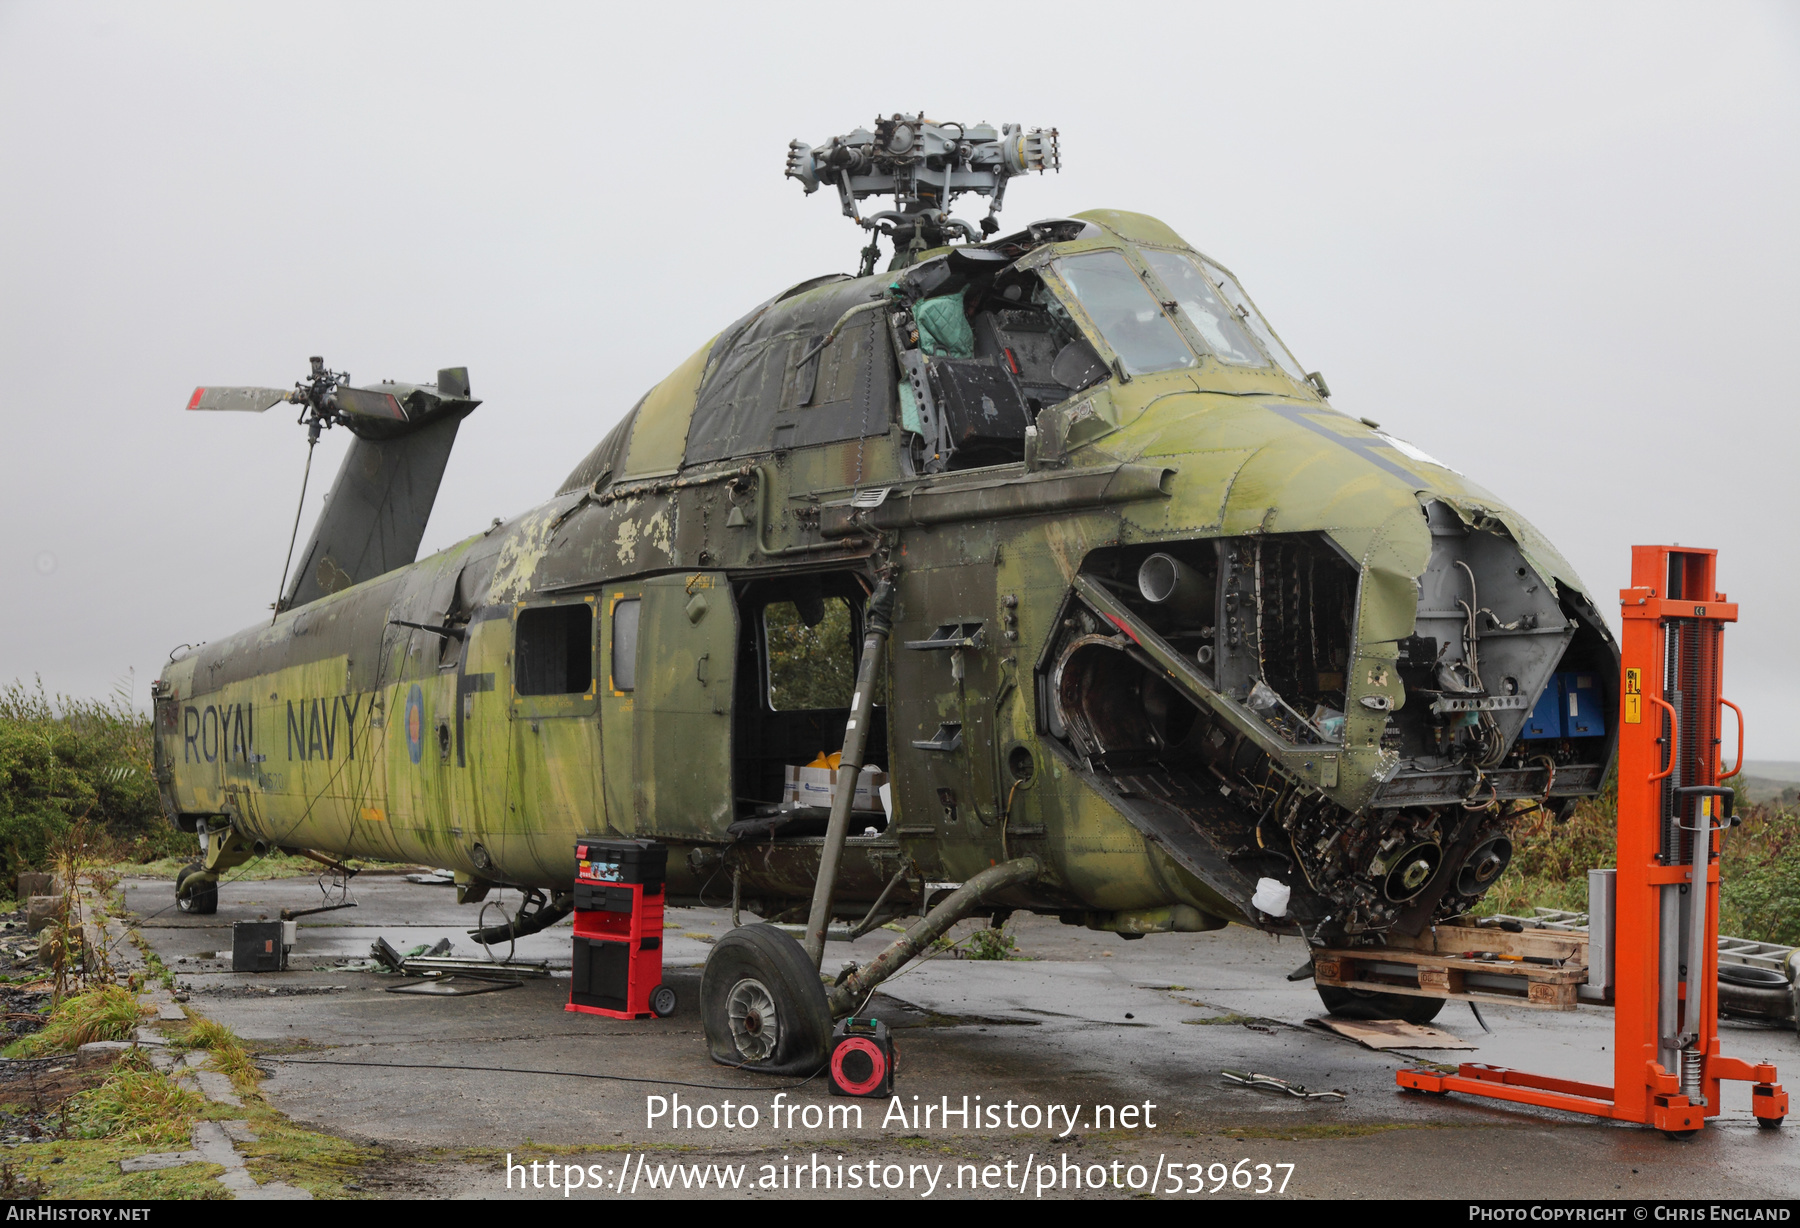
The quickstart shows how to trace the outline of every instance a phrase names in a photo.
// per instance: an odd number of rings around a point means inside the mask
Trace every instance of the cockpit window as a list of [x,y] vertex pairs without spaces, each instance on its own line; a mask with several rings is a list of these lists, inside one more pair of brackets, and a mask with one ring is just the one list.
[[1296,381],[1303,384],[1307,382],[1300,366],[1253,306],[1241,287],[1228,273],[1209,262],[1201,261],[1207,276],[1219,289],[1226,301],[1284,371]]
[[1194,260],[1179,253],[1145,250],[1142,254],[1153,272],[1162,282],[1189,323],[1215,355],[1223,362],[1235,365],[1265,367],[1269,360],[1259,351],[1238,319],[1221,299],[1218,292]]
[[1068,257],[1058,262],[1058,269],[1129,374],[1141,374],[1198,366],[1198,361],[1144,282],[1117,251],[1099,251]]

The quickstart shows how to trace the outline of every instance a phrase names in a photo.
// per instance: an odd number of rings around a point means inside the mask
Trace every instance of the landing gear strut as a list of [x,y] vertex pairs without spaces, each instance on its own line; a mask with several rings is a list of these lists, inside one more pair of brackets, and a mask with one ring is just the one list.
[[191,863],[179,872],[176,881],[176,901],[179,912],[197,915],[211,915],[216,913],[218,904],[218,884],[216,879],[206,877],[201,863]]

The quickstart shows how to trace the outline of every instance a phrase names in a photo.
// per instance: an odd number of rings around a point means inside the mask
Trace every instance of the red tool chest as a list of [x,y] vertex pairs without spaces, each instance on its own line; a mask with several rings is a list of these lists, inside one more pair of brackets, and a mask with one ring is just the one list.
[[662,938],[667,847],[652,841],[585,838],[577,842],[572,982],[568,1010],[625,1019],[667,1016],[675,1009],[675,994],[662,983]]

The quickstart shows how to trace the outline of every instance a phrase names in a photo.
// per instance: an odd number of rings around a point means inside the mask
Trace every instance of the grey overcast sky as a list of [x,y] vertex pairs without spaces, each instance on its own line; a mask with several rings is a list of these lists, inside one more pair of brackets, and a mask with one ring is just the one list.
[[[1714,546],[1744,622],[1728,636],[1727,692],[1748,710],[1752,757],[1800,760],[1800,652],[1787,622],[1800,607],[1800,424],[1800,5],[1789,3],[1070,4],[828,5],[99,4],[7,1],[0,15],[0,676],[96,696],[135,669],[138,702],[174,644],[214,638],[267,616],[292,521],[305,444],[288,415],[186,415],[196,383],[292,383],[313,353],[362,379],[429,379],[440,365],[467,364],[483,406],[464,427],[425,541],[432,551],[541,500],[646,388],[745,308],[805,276],[852,267],[860,238],[831,202],[780,176],[789,138],[815,143],[893,110],[1060,128],[1065,170],[1012,186],[1009,221],[1108,206],[1152,213],[1235,270],[1303,362],[1326,372],[1339,409],[1373,418],[1509,499],[1557,542],[1611,611],[1635,541]],[[308,525],[346,442],[328,436],[316,464]]]

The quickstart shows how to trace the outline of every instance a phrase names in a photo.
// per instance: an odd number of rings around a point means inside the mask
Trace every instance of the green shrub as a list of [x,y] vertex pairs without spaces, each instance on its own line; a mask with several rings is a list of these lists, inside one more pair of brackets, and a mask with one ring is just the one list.
[[[1617,781],[1610,778],[1602,795],[1581,801],[1569,821],[1558,825],[1542,810],[1525,815],[1512,830],[1515,848],[1512,863],[1474,910],[1477,915],[1507,914],[1529,916],[1536,906],[1584,913],[1587,908],[1587,870],[1616,865]],[[1791,807],[1752,804],[1740,793],[1736,801],[1744,823],[1723,836],[1721,863],[1720,933],[1756,941],[1800,946],[1800,815]]]
[[128,691],[102,701],[47,696],[40,682],[34,691],[17,682],[0,689],[0,877],[9,880],[21,870],[47,866],[53,848],[83,817],[98,846],[90,852],[95,859],[142,861],[193,849],[192,838],[176,831],[162,816],[151,761],[152,733],[148,717],[132,708]]
[[1003,929],[986,928],[975,931],[968,937],[965,958],[972,960],[1008,960],[1013,958],[1016,941],[1013,935]]
[[1721,871],[1720,930],[1725,934],[1784,945],[1800,946],[1800,814],[1792,809],[1778,810],[1768,806],[1755,806],[1741,827],[1725,835]]

